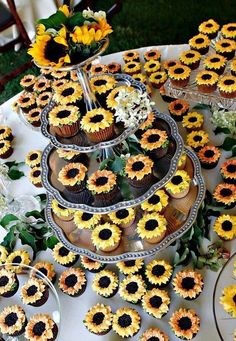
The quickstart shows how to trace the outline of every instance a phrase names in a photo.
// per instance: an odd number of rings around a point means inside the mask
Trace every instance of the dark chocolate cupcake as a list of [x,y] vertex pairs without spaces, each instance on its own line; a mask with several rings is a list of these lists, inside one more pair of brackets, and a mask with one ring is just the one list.
[[113,272],[109,270],[103,270],[98,273],[95,276],[92,283],[92,289],[99,295],[105,298],[110,298],[114,296],[117,292],[119,287],[119,279],[117,275]]
[[23,303],[34,307],[39,307],[46,303],[49,297],[49,290],[43,280],[35,278],[32,278],[22,286],[21,291],[21,298]]
[[25,334],[26,339],[30,341],[40,340],[47,341],[52,341],[56,340],[58,333],[58,328],[56,324],[48,314],[37,314],[33,316],[32,316],[29,321],[26,327]]
[[71,268],[63,272],[60,277],[58,283],[59,287],[62,291],[64,293],[72,297],[77,297],[83,294],[86,288],[87,284],[87,280],[85,274],[83,270],[77,267],[78,268]]
[[204,284],[202,275],[198,272],[192,269],[187,269],[178,272],[172,281],[173,288],[177,295],[187,300],[195,300],[201,293],[203,289]]
[[94,306],[90,308],[88,312],[87,312],[83,321],[84,324],[88,331],[96,335],[104,335],[108,333],[111,329],[112,327],[112,323],[113,315],[110,306],[98,303]]
[[223,178],[224,182],[236,185],[236,160],[232,160],[234,159],[226,161],[221,165],[220,172]]
[[24,311],[20,306],[16,305],[11,305],[13,306],[9,306],[5,307],[3,311],[1,311],[0,316],[0,328],[2,333],[8,335],[12,337],[16,337],[24,333],[27,322],[26,316]]
[[61,265],[68,267],[70,267],[74,265],[78,260],[80,256],[70,251],[66,248],[64,246],[62,243],[57,243],[53,249],[53,257],[55,261]]
[[221,154],[220,149],[214,146],[205,146],[198,152],[198,156],[202,167],[206,169],[212,169],[216,167],[219,161]]
[[124,308],[119,308],[113,316],[113,323],[112,327],[113,331],[123,338],[131,337],[132,338],[139,332],[141,325],[141,318],[137,311],[134,309],[126,307],[122,307]]
[[173,270],[172,266],[167,262],[164,260],[154,260],[147,264],[147,265],[145,273],[147,281],[147,284],[149,288],[160,288],[164,287],[168,285],[170,281],[172,276]]

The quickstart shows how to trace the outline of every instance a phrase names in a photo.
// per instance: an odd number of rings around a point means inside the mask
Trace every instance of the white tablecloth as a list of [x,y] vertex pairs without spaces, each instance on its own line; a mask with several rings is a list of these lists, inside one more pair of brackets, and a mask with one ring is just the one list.
[[[204,341],[208,339],[214,341],[220,340],[215,327],[212,308],[213,289],[218,274],[207,270],[202,270],[205,280],[204,291],[197,300],[191,302],[179,299],[170,288],[168,289],[171,297],[170,311],[161,321],[157,320],[143,312],[141,307],[132,305],[125,302],[120,299],[118,294],[114,297],[108,300],[102,298],[94,293],[91,289],[91,281],[94,275],[87,272],[88,284],[86,291],[81,297],[75,298],[71,298],[58,291],[62,306],[62,317],[60,341],[79,341],[85,339],[89,341],[99,340],[112,341],[120,340],[121,338],[111,332],[101,338],[89,333],[83,325],[82,321],[85,314],[89,308],[99,302],[101,302],[111,305],[113,311],[122,306],[130,306],[138,310],[142,317],[142,325],[141,332],[131,340],[138,340],[142,332],[150,327],[159,327],[169,335],[171,341],[176,341],[178,340],[169,329],[168,322],[172,312],[181,307],[194,308],[201,318],[201,329],[195,339],[197,341]],[[46,146],[48,142],[40,133],[31,131],[18,119],[16,114],[11,110],[11,104],[17,98],[13,98],[1,106],[2,112],[7,117],[6,122],[12,129],[15,136],[14,145],[14,153],[10,159],[11,160],[23,161],[27,152],[33,149],[42,149]],[[12,192],[17,196],[23,194],[34,194],[41,193],[42,189],[36,189],[26,177],[12,183]],[[218,170],[219,168],[211,170],[203,170],[207,187],[211,192],[221,180]],[[178,46],[168,46],[158,47],[162,54],[162,59],[164,60],[171,57],[176,58],[181,50],[187,49],[187,45],[180,45]],[[205,118],[204,128],[209,132],[210,140],[213,144],[220,144],[222,141],[222,136],[214,136],[209,118],[209,113],[204,112]],[[174,247],[170,247],[161,253],[155,257],[172,261],[174,254]],[[122,62],[122,52],[102,57],[102,62],[106,63],[113,61]],[[161,100],[160,96],[155,94],[154,98],[156,102],[158,110],[167,113],[167,104]],[[42,253],[38,256],[38,259],[53,261],[50,250]],[[232,253],[236,251],[236,242],[229,242],[225,245]],[[56,264],[56,270],[59,274],[65,269]],[[109,265],[108,268],[115,269],[116,272],[115,266]],[[143,52],[147,48],[143,48],[138,51]],[[223,162],[224,158],[222,157],[219,165]],[[214,242],[216,235],[212,233]],[[230,338],[223,340],[230,341]],[[5,231],[1,231],[2,236]],[[183,129],[180,131],[184,134]]]

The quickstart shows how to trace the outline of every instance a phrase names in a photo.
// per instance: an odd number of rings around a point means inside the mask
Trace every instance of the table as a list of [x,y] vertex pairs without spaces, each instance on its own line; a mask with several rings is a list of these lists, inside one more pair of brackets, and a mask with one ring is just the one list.
[[[138,310],[142,317],[142,326],[141,331],[131,340],[137,340],[143,331],[151,327],[158,327],[168,334],[171,341],[176,341],[178,340],[169,329],[168,322],[172,312],[181,307],[194,308],[201,318],[201,326],[200,331],[194,340],[199,341],[203,341],[207,338],[216,341],[220,340],[215,327],[212,306],[213,289],[218,274],[208,270],[203,270],[202,273],[205,279],[204,291],[196,301],[191,302],[179,299],[170,289],[171,301],[170,310],[162,320],[157,320],[143,312],[141,307],[130,304],[121,300],[118,294],[108,300],[102,298],[94,293],[91,288],[91,281],[94,275],[87,272],[88,285],[86,291],[81,297],[73,298],[67,296],[58,291],[62,307],[62,326],[59,341],[79,341],[86,337],[86,341],[102,340],[98,337],[89,333],[83,325],[82,321],[85,314],[89,308],[97,303],[105,303],[111,305],[113,311],[123,306],[129,306]],[[11,108],[12,103],[16,100],[17,96],[3,104],[0,108],[6,117],[6,122],[12,129],[15,136],[14,148],[14,152],[10,160],[22,161],[29,150],[36,149],[42,149],[46,146],[48,142],[39,132],[35,132],[26,127],[17,117]],[[19,180],[12,183],[11,189],[15,196],[22,194],[31,194],[36,195],[44,190],[35,188],[25,176]],[[223,156],[220,161],[218,167],[212,170],[203,170],[207,188],[212,192],[215,187],[221,180],[218,170],[227,153],[223,153]],[[162,46],[158,47],[162,55],[163,60],[170,58],[177,58],[180,52],[187,49],[189,45],[175,45],[171,46]],[[212,126],[210,120],[209,112],[204,112],[205,118],[204,128],[209,132],[211,142],[217,145],[222,142],[223,137],[218,135],[214,135]],[[105,56],[101,58],[101,62],[107,63],[113,61],[122,63],[122,52]],[[155,93],[153,97],[157,105],[158,110],[163,112],[168,113],[167,104],[163,102],[159,94]],[[170,247],[157,255],[157,258],[164,258],[171,261],[174,256],[174,248]],[[111,332],[101,338],[103,341],[117,341],[122,338]],[[40,254],[36,259],[53,261],[51,252],[49,250]],[[233,254],[236,250],[236,242],[226,242],[226,246]],[[61,273],[65,268],[55,263],[56,272]],[[148,48],[142,48],[137,50],[142,54]],[[217,240],[216,235],[212,232],[212,241]],[[106,268],[114,269],[117,272],[114,265],[110,265]],[[4,231],[1,231],[0,238],[4,236]],[[182,128],[180,130],[183,136],[185,134]],[[231,213],[235,214],[235,210],[231,210]],[[26,173],[29,171],[25,167]]]

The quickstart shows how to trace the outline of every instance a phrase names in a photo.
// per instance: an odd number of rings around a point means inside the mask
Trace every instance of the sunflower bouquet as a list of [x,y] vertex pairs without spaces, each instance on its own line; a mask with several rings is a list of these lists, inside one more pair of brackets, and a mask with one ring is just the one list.
[[59,10],[48,18],[38,20],[37,25],[37,31],[35,43],[32,44],[28,51],[28,52],[34,59],[39,66],[49,66],[57,68],[79,63],[87,59],[97,53],[103,44],[106,37],[112,32],[112,28],[107,22],[106,17],[106,13],[102,11],[94,12],[90,9],[75,13],[70,10],[68,6],[64,5],[58,9]]

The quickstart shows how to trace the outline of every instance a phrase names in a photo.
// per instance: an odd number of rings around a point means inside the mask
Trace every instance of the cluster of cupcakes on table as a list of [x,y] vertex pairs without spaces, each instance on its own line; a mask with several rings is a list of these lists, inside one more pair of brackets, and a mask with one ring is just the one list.
[[13,149],[12,143],[14,138],[12,131],[12,129],[8,126],[4,125],[0,125],[0,159],[6,159],[10,157],[13,153],[14,150]]
[[40,150],[31,150],[26,154],[25,161],[26,165],[31,168],[30,169],[29,176],[28,176],[31,183],[36,187],[40,188],[42,187],[41,178],[42,171],[41,164],[42,151]]

